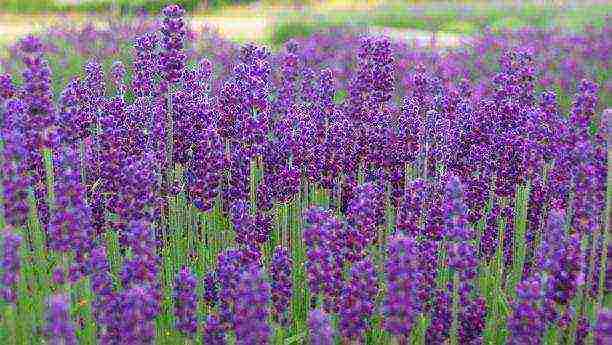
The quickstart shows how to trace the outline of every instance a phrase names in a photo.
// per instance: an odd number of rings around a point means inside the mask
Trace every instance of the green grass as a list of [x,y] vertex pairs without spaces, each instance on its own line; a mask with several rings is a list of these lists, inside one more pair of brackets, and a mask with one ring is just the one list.
[[394,3],[389,5],[384,5],[368,12],[357,12],[337,11],[326,13],[312,13],[307,10],[302,12],[290,12],[283,14],[271,33],[272,41],[278,44],[284,42],[292,37],[312,34],[315,28],[349,25],[372,26],[445,32],[470,35],[486,28],[494,30],[516,29],[529,26],[539,28],[561,27],[575,31],[583,29],[587,25],[602,27],[607,19],[612,16],[612,4],[598,4],[587,6],[577,6],[564,8],[557,6],[536,6],[532,4],[517,6],[485,5],[475,6],[456,4],[435,4],[413,6],[400,3]]

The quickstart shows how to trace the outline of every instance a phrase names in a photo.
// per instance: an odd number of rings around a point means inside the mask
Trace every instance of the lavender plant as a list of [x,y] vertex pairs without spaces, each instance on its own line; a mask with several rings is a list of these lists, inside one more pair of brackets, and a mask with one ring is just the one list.
[[[607,190],[609,123],[599,111],[608,105],[609,24],[578,34],[539,30],[477,35],[469,48],[425,49],[386,37],[359,34],[350,30],[331,30],[289,42],[277,52],[255,44],[238,45],[224,40],[213,32],[193,33],[181,7],[170,5],[157,23],[142,16],[103,28],[64,29],[25,38],[7,52],[0,80],[2,234],[0,343],[167,344],[181,342],[212,344],[265,344],[270,343],[345,344],[490,344],[607,343],[610,281]],[[84,66],[66,66],[74,55]]]

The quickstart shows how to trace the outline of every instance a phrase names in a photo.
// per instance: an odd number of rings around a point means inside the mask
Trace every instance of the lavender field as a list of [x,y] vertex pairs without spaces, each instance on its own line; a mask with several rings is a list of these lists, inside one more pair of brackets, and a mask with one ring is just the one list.
[[329,27],[276,47],[230,42],[211,29],[190,28],[182,8],[170,4],[158,16],[111,20],[106,28],[63,26],[23,38],[8,47],[0,59],[1,207],[0,220],[0,344],[169,344],[243,345],[478,344],[612,344],[612,282],[610,236],[609,136],[612,131],[612,21],[572,33],[561,28],[479,32],[457,47],[417,44],[344,27]]

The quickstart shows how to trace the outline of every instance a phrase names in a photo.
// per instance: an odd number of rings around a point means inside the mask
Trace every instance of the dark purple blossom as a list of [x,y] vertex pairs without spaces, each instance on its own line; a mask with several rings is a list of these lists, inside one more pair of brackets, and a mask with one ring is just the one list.
[[121,293],[119,297],[119,306],[118,313],[119,331],[120,329],[119,339],[120,343],[128,345],[135,345],[154,344],[155,338],[155,318],[159,312],[159,304],[155,295],[151,293],[150,289],[140,285],[136,285]]
[[330,345],[334,344],[334,332],[328,314],[324,310],[320,309],[313,309],[309,314],[308,321],[308,325],[310,333],[310,345]]
[[55,295],[50,298],[46,316],[46,324],[44,328],[45,337],[50,345],[77,345],[77,339],[75,331],[75,327],[70,317],[70,308],[69,297],[62,295]]
[[424,204],[426,200],[427,192],[425,182],[422,180],[418,179],[409,183],[404,194],[401,202],[397,210],[396,225],[397,230],[409,236],[417,236],[421,234],[423,211]]
[[74,251],[79,257],[92,249],[93,229],[91,223],[91,210],[86,203],[86,189],[82,182],[78,153],[74,148],[65,147],[60,151],[61,155],[56,162],[55,171],[55,208],[52,214],[48,228],[48,237],[50,248],[60,252]]
[[293,285],[292,276],[292,260],[287,249],[281,246],[277,246],[273,254],[270,271],[271,277],[272,298],[274,314],[278,321],[283,325],[287,325],[289,318],[287,314],[292,295],[292,289]]
[[375,310],[375,298],[378,291],[378,283],[375,269],[370,259],[367,258],[353,265],[350,272],[350,277],[343,288],[340,297],[340,306],[339,311],[340,321],[339,326],[340,332],[345,339],[362,341],[366,330],[369,328],[369,321]]
[[235,328],[235,307],[238,281],[242,272],[246,268],[243,266],[244,260],[244,256],[241,251],[234,249],[229,249],[219,254],[218,259],[217,277],[219,282],[219,291],[218,295],[219,301],[219,319],[225,330],[230,330]]
[[261,269],[255,265],[252,265],[240,275],[239,281],[236,287],[235,314],[235,322],[236,344],[243,345],[263,345],[268,344],[271,330],[268,324],[270,297],[271,299],[270,286],[267,282]]
[[9,74],[3,73],[5,74],[0,74],[0,102],[3,102],[8,99],[13,97],[16,93],[16,88],[14,84],[13,83],[11,75]]
[[541,284],[539,280],[535,278],[531,278],[522,282],[517,285],[517,298],[512,308],[512,313],[508,321],[509,337],[508,344],[541,344],[545,328],[544,317],[540,302],[543,297],[543,292]]
[[127,72],[125,66],[122,61],[114,61],[111,67],[110,78],[115,88],[118,95],[123,96],[126,91],[126,86],[124,80]]
[[[434,278],[435,262],[428,251],[426,242],[419,244],[412,237],[399,234],[390,239],[387,246],[388,258],[385,267],[388,291],[383,304],[383,313],[385,317],[385,328],[392,334],[400,339],[408,339],[415,320],[416,316],[425,310],[427,301],[430,296]],[[427,259],[434,263],[433,270],[428,266]]]
[[90,282],[91,289],[94,295],[94,299],[92,302],[92,311],[95,319],[102,327],[102,337],[103,339],[113,332],[109,329],[116,325],[113,318],[116,314],[112,310],[115,300],[116,294],[115,294],[107,255],[106,248],[102,246],[98,246],[92,250],[89,264],[91,273]]
[[354,226],[357,230],[361,232],[366,239],[368,244],[372,244],[378,240],[378,228],[384,221],[384,212],[382,194],[379,187],[372,183],[366,183],[356,188],[356,196],[350,203],[347,210],[347,220],[350,225]]
[[179,5],[173,4],[163,8],[163,13],[164,17],[161,30],[163,37],[163,41],[164,50],[160,57],[161,70],[162,70],[166,79],[169,83],[174,83],[178,81],[182,74],[186,61],[186,56],[183,50],[184,42],[186,37],[187,31],[183,16],[185,12]]
[[187,163],[187,169],[185,172],[189,197],[197,208],[203,211],[208,211],[212,210],[216,199],[219,194],[223,177],[225,166],[224,147],[221,138],[215,128],[209,126],[199,132],[194,148],[194,155]]
[[159,270],[160,259],[157,253],[157,242],[153,227],[146,221],[140,220],[131,222],[126,230],[123,240],[127,246],[131,249],[132,257],[124,261],[124,265],[120,273],[121,280],[124,286],[141,285],[151,285],[152,287],[158,284],[157,278]]
[[612,343],[612,310],[605,308],[598,312],[597,322],[594,331],[594,337],[595,345],[604,345]]
[[135,94],[140,97],[145,96],[151,96],[155,89],[154,78],[159,69],[157,64],[159,60],[158,45],[158,37],[153,33],[146,33],[136,39],[134,45],[135,49],[134,64],[134,69],[132,81],[132,88]]
[[203,280],[203,298],[204,302],[211,306],[213,306],[217,304],[219,296],[218,297],[219,291],[218,280],[215,271],[211,271],[206,273]]
[[173,296],[175,304],[174,309],[174,314],[176,318],[176,326],[178,330],[188,336],[193,337],[197,331],[197,297],[196,292],[197,280],[188,267],[183,267],[175,278],[174,292]]
[[21,261],[20,250],[22,239],[20,235],[14,233],[12,229],[9,228],[4,230],[4,233],[2,237],[2,257],[0,262],[2,270],[1,281],[1,297],[6,301],[10,303],[15,303],[17,299],[16,289],[20,278]]
[[476,274],[476,268],[478,265],[478,261],[476,257],[476,248],[469,242],[473,237],[473,232],[467,220],[467,207],[463,200],[464,196],[463,191],[463,187],[458,177],[450,176],[446,184],[445,191],[445,203],[444,208],[445,214],[448,261],[448,266],[459,274],[463,284],[467,289],[470,285],[470,280],[474,278]]
[[217,315],[212,314],[208,316],[204,325],[202,340],[202,344],[219,345],[223,345],[227,344],[225,337],[225,332],[224,328],[219,319]]
[[538,266],[542,271],[546,273],[546,284],[543,289],[547,298],[551,299],[560,304],[565,305],[570,302],[577,292],[578,285],[584,283],[583,262],[583,256],[580,247],[580,241],[577,236],[565,232],[565,213],[561,211],[552,209],[549,214],[547,226],[542,237],[542,246],[540,250]]
[[4,205],[4,216],[7,223],[19,228],[24,225],[27,219],[29,210],[28,197],[28,189],[30,185],[31,178],[28,172],[27,157],[28,153],[23,132],[23,124],[25,113],[25,104],[17,99],[12,99],[6,102],[6,114],[3,125],[2,132],[2,136],[4,143],[4,147],[2,165],[2,172],[3,178],[2,182]]
[[306,270],[308,285],[311,293],[314,297],[320,294],[324,297],[324,305],[326,310],[331,310],[335,311],[338,307],[337,302],[340,293],[342,281],[342,269],[344,258],[338,247],[334,224],[335,222],[330,212],[316,207],[313,207],[304,214],[307,225],[303,235],[306,246]]

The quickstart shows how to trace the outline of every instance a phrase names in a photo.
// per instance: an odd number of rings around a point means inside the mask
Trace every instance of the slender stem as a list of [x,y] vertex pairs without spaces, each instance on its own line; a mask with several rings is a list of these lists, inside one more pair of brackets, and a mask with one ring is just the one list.
[[459,311],[459,277],[458,272],[454,272],[453,279],[453,285],[452,308],[452,321],[450,335],[450,345],[458,345],[458,327],[459,319],[458,321]]

